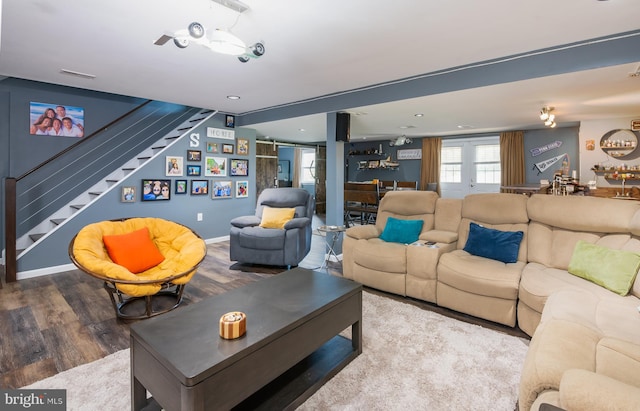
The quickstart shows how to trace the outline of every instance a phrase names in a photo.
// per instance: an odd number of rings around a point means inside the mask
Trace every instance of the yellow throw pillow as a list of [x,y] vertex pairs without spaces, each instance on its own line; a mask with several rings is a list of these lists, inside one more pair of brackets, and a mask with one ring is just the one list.
[[295,208],[277,208],[265,207],[263,210],[261,222],[259,227],[268,228],[283,229],[285,224],[293,218],[295,213]]
[[103,240],[109,256],[113,262],[126,268],[131,272],[137,274],[147,270],[159,264],[164,261],[164,257],[151,239],[148,228],[143,228],[126,234],[118,235],[104,235]]

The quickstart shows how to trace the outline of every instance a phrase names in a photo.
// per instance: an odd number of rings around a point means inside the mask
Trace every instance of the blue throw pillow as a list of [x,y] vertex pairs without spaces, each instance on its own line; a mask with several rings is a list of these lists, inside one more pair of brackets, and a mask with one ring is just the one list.
[[388,217],[385,227],[380,237],[383,240],[387,242],[394,242],[406,244],[412,243],[418,240],[423,226],[423,220],[405,220]]
[[471,254],[500,261],[504,263],[514,263],[517,261],[520,244],[524,235],[522,231],[513,232],[497,230],[483,227],[471,221],[468,238],[463,250]]

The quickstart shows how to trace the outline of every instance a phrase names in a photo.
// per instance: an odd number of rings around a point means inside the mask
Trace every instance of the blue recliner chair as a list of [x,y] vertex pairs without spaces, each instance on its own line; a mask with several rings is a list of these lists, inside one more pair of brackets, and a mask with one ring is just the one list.
[[[304,189],[296,188],[270,188],[264,190],[258,197],[255,215],[238,217],[231,220],[230,241],[230,259],[237,262],[276,266],[296,266],[310,252],[312,232],[312,220],[315,203],[313,196]],[[295,213],[293,218],[284,224],[284,229],[260,228],[264,207],[279,208],[295,208]]]

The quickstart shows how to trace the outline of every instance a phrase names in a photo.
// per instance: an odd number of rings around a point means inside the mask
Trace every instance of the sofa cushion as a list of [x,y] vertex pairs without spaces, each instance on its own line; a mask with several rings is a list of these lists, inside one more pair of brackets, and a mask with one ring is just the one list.
[[126,268],[133,273],[140,273],[149,269],[161,263],[165,259],[156,246],[150,236],[149,229],[145,227],[125,234],[117,235],[103,235],[103,241],[109,256],[113,262]]
[[438,282],[446,284],[459,290],[475,294],[512,300],[517,299],[520,275],[526,263],[520,262],[507,264],[494,260],[472,255],[462,250],[455,250],[441,255],[437,268]]
[[503,231],[487,228],[475,223],[471,222],[470,229],[466,244],[463,249],[471,254],[496,260],[506,263],[513,263],[517,261],[520,246],[524,233],[521,231],[512,232],[508,231]]
[[358,241],[353,251],[353,255],[354,261],[357,266],[365,267],[377,271],[391,273],[406,273],[407,262],[406,261],[406,245],[397,243],[388,243],[378,239],[373,239],[366,241]]
[[400,243],[405,244],[409,244],[418,240],[424,222],[421,220],[411,220],[397,219],[390,216],[387,220],[385,227],[380,237],[383,241]]
[[286,208],[264,207],[260,224],[260,227],[267,228],[279,229],[283,229],[285,224],[294,217],[295,212],[295,208]]
[[616,250],[583,241],[578,241],[576,245],[567,271],[572,274],[585,279],[608,289],[618,294],[623,296],[627,295],[634,281],[640,266],[640,255],[632,252],[621,250]]

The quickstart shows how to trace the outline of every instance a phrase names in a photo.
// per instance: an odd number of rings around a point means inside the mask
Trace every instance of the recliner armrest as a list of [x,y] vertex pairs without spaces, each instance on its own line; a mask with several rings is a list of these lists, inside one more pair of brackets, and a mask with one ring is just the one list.
[[311,224],[311,219],[307,217],[297,217],[292,219],[285,223],[284,228],[286,230],[297,228],[303,228]]
[[360,225],[358,226],[354,226],[346,230],[346,235],[355,239],[365,239],[378,238],[382,233],[377,229],[375,225]]
[[240,228],[255,226],[257,226],[260,224],[261,220],[259,217],[255,216],[241,216],[235,218],[230,221],[230,224],[235,227]]

